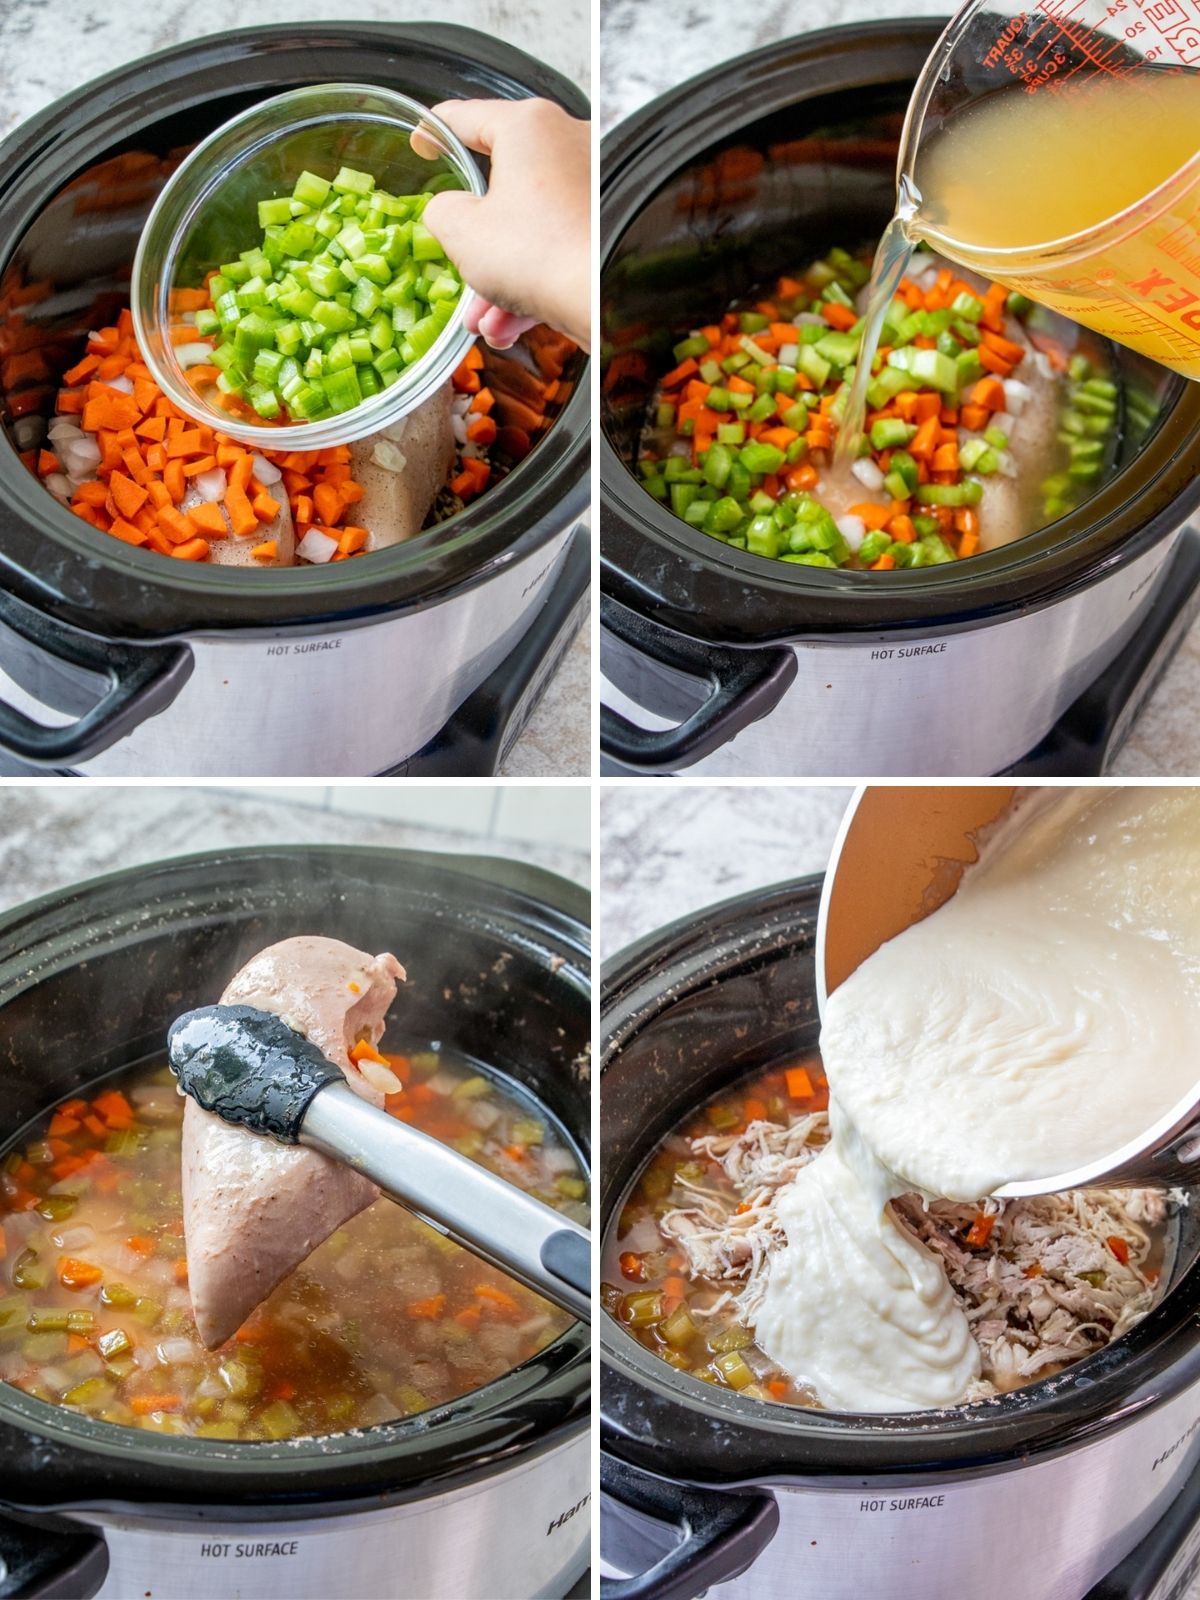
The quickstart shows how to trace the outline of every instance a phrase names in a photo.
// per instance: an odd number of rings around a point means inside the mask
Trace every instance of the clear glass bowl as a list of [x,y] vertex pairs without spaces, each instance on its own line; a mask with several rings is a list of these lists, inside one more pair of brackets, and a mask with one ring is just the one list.
[[[397,382],[348,411],[326,418],[283,425],[251,422],[207,403],[188,383],[169,338],[169,295],[172,288],[201,286],[206,273],[262,241],[256,211],[257,200],[289,193],[305,168],[329,177],[343,165],[371,172],[380,188],[397,195],[457,187],[482,196],[486,186],[476,161],[448,127],[421,104],[393,91],[368,85],[325,84],[292,91],[267,100],[223,124],[188,156],[167,181],[143,229],[133,267],[130,304],[139,346],[157,384],[181,411],[245,443],[267,448],[313,450],[347,443],[379,431],[419,406],[448,379],[474,341],[463,323],[470,290],[463,291],[452,317],[430,349],[402,372]],[[426,160],[411,149],[411,135],[420,129],[420,145],[434,156]]]

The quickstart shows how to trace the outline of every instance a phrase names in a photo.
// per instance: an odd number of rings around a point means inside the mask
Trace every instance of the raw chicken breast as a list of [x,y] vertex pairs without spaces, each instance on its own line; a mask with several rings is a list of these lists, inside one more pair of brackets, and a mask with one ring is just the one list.
[[[231,533],[226,538],[215,538],[210,541],[210,560],[214,564],[267,568],[291,566],[295,564],[295,542],[294,527],[287,496],[281,492],[273,496],[281,506],[276,516],[269,524],[261,524],[252,536],[245,538],[236,537]],[[273,539],[277,545],[277,557],[272,562],[254,558],[251,552],[258,544]],[[193,488],[188,489],[180,509],[186,514],[187,510],[201,502],[202,496]]]
[[[182,1186],[190,1290],[197,1329],[206,1347],[214,1348],[232,1335],[271,1291],[329,1235],[376,1198],[376,1186],[346,1166],[307,1148],[287,1146],[226,1123],[188,1098],[183,1123]],[[361,1036],[376,1044],[404,971],[392,954],[372,956],[330,938],[305,936],[288,939],[261,951],[237,973],[221,996],[221,1003],[244,1003],[274,1013],[316,1045],[343,1071],[351,1088],[372,1104],[382,1105],[384,1095],[369,1085],[347,1054]]]
[[[454,439],[451,424],[452,387],[448,382],[411,414],[383,432],[358,441],[351,446],[352,475],[364,488],[363,498],[348,513],[346,519],[371,531],[366,550],[373,551],[410,539],[419,533],[436,497],[446,481],[454,457]],[[380,460],[390,458],[403,464],[400,470],[389,470]]]

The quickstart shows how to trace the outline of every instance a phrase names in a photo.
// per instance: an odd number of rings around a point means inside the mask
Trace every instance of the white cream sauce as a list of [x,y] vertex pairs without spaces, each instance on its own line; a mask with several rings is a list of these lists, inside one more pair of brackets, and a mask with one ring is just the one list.
[[938,1261],[897,1226],[887,1201],[906,1191],[972,1202],[1013,1181],[1049,1178],[1103,1158],[1139,1135],[1192,1093],[1200,1070],[1200,788],[1057,789],[1039,793],[996,831],[954,896],[936,912],[879,948],[828,999],[820,1043],[831,1092],[831,1144],[780,1197],[777,1208],[788,1242],[774,1256],[756,1327],[761,1347],[831,1408],[868,1411],[922,1409],[960,1402],[979,1369],[979,1353]]

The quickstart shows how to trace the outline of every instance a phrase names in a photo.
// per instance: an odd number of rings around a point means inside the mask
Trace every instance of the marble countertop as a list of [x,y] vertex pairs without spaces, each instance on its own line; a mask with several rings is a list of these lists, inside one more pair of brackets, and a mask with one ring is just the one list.
[[208,787],[161,785],[111,787],[17,782],[0,785],[0,911],[90,877],[180,855],[235,846],[298,844],[354,844],[506,857],[539,866],[587,886],[591,861],[587,853],[324,810],[305,804],[287,804],[285,787],[276,791],[278,798],[239,795]]
[[[224,33],[247,25],[294,24],[298,30],[311,20],[451,22],[503,40],[543,60],[590,93],[590,9],[588,0],[533,0],[518,6],[507,0],[456,0],[452,6],[432,0],[356,0],[352,7],[335,0],[261,0],[250,11],[236,0],[210,0],[202,7],[175,0],[135,6],[133,13],[85,0],[0,0],[0,137],[34,112],[89,80],[136,58],[204,35]],[[591,769],[589,632],[586,622],[501,770],[505,776],[587,775]]]
[[[956,7],[948,0],[781,0],[751,11],[714,0],[689,0],[667,7],[663,0],[602,0],[600,41],[602,66],[597,121],[603,134],[640,107],[682,81],[734,57],[792,35],[841,24],[893,16],[948,16]],[[1194,776],[1200,769],[1200,622],[1191,631],[1133,727],[1111,770],[1125,776]]]
[[638,784],[605,785],[600,794],[600,889],[594,911],[599,924],[597,947],[605,962],[632,941],[672,921],[744,891],[824,870],[851,788],[846,786],[765,785],[760,787]]

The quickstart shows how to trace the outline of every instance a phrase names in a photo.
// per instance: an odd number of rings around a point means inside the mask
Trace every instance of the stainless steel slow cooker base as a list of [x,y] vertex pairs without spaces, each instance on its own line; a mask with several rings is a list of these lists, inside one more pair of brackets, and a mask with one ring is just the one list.
[[[1200,531],[1187,527],[1093,587],[1053,606],[982,629],[967,629],[938,638],[864,640],[794,645],[797,675],[769,716],[747,726],[719,749],[681,770],[696,776],[998,775],[1002,773],[1082,776],[1103,771],[1200,609]],[[637,724],[660,731],[673,723],[604,677],[602,701]]]
[[79,1518],[103,1531],[109,1554],[109,1571],[96,1600],[131,1600],[149,1594],[156,1600],[326,1600],[335,1595],[361,1600],[459,1600],[467,1594],[494,1600],[547,1600],[563,1596],[586,1568],[588,1560],[590,1450],[586,1434],[530,1462],[466,1488],[373,1513],[298,1522],[158,1521],[106,1514]]

